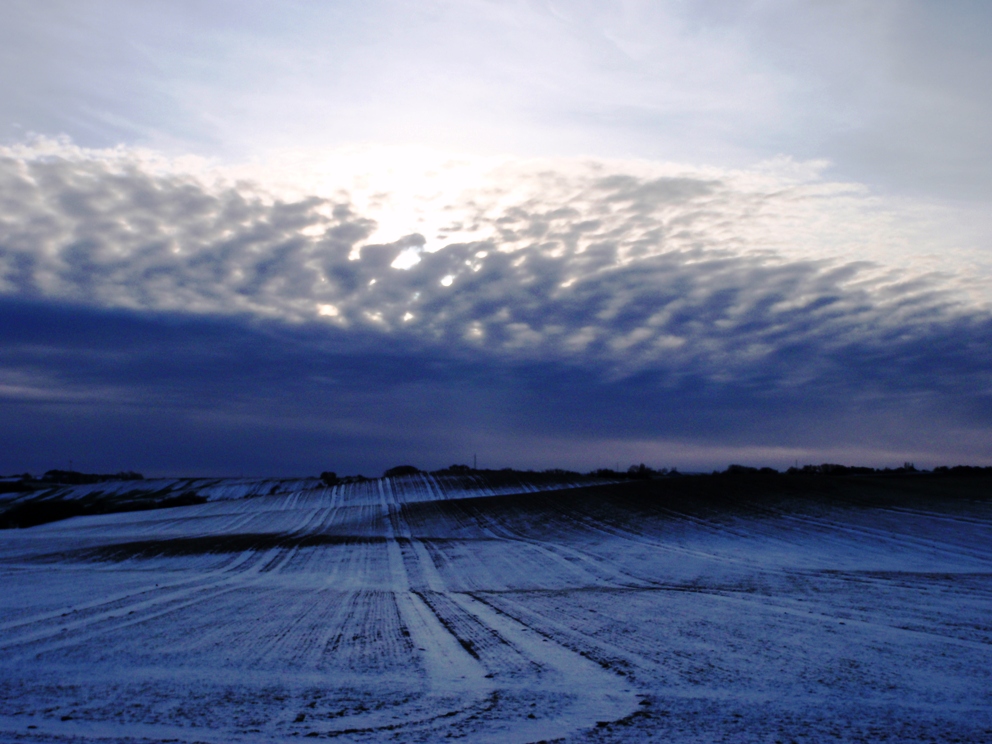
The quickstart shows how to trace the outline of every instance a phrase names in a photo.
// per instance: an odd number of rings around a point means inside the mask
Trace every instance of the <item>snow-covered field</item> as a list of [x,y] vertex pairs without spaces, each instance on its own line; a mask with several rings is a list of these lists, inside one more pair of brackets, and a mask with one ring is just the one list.
[[28,529],[0,531],[0,741],[90,741],[267,742],[301,737],[408,742],[460,739],[473,742],[592,741],[992,741],[992,502],[979,499],[877,499],[761,494],[714,501],[640,482],[518,494],[410,476],[326,489],[300,480],[300,490],[243,498],[226,497],[196,506],[75,518]]

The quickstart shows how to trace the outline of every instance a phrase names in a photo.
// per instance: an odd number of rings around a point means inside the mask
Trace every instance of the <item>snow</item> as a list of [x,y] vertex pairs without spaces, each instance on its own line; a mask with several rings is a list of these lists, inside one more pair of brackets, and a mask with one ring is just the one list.
[[[34,492],[3,494],[3,504],[39,499],[50,500],[113,500],[150,498],[158,499],[190,492],[211,501],[230,500],[282,494],[297,494],[327,488],[323,482],[315,478],[161,478],[155,479],[111,481],[80,485],[52,485]],[[552,490],[606,481],[568,475],[538,474],[505,476],[484,472],[477,474],[453,475],[424,473],[396,478],[369,479],[332,486],[333,493],[353,503],[377,499],[382,488],[395,488],[398,498],[404,502],[472,497]]]
[[0,741],[96,741],[265,742],[312,736],[344,741],[657,741],[992,741],[992,506],[986,500],[886,506],[811,498],[755,501],[724,510],[678,498],[649,503],[630,497],[642,484],[560,489],[568,482],[497,483],[468,477],[420,475],[327,487],[312,479],[214,481],[196,486],[212,500],[196,506],[75,518],[0,535]]

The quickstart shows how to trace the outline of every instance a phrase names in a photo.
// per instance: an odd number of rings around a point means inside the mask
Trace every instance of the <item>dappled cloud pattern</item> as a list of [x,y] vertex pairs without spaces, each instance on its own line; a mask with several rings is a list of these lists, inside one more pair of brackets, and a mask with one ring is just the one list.
[[933,336],[935,325],[985,327],[985,313],[955,298],[946,282],[866,261],[803,257],[763,244],[756,213],[801,216],[808,202],[797,189],[753,186],[705,174],[655,177],[613,171],[601,165],[514,175],[513,188],[467,190],[444,207],[453,219],[437,234],[408,233],[388,242],[375,242],[377,220],[359,211],[343,191],[335,197],[278,198],[256,184],[196,176],[119,152],[107,154],[75,150],[43,154],[7,149],[0,162],[0,292],[18,298],[144,311],[229,315],[332,326],[357,338],[391,340],[513,359],[587,364],[621,375],[642,369],[703,373],[715,380],[768,373],[773,359],[777,376],[799,383],[823,372],[808,362],[781,360],[795,349],[837,350],[908,344]]

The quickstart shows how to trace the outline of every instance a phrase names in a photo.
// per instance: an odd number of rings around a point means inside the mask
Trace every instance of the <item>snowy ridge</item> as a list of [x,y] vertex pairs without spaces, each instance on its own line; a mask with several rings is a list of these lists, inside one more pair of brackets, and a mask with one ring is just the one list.
[[[494,474],[481,471],[475,474],[461,475],[427,473],[344,483],[331,487],[334,493],[350,501],[378,498],[380,482],[387,484],[395,498],[401,502],[500,495],[555,490],[607,482],[601,479],[525,473]],[[122,497],[163,496],[192,492],[210,501],[231,500],[326,489],[325,483],[316,478],[162,478],[131,481],[110,481],[79,485],[57,485],[22,494],[9,494],[8,503],[39,498],[47,500],[79,500],[100,497]]]

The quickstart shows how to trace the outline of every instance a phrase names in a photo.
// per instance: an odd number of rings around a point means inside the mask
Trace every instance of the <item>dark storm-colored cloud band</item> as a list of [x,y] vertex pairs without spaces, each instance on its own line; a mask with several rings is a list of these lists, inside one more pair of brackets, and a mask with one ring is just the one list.
[[[394,338],[388,343],[356,343],[348,330],[211,315],[110,310],[5,299],[0,300],[0,347],[0,408],[5,425],[0,437],[8,469],[47,467],[65,457],[162,472],[269,473],[313,472],[315,466],[373,473],[402,460],[433,467],[464,461],[474,450],[486,465],[613,467],[614,459],[708,467],[743,460],[781,465],[803,457],[872,463],[931,462],[985,459],[992,411],[986,350],[992,342],[992,325],[946,325],[921,342],[853,347],[827,357],[817,348],[795,347],[781,352],[774,365],[756,366],[748,377],[721,379],[683,369],[677,378],[654,368],[611,380],[600,368],[452,353]],[[820,375],[799,385],[782,385],[776,369],[814,365]]]

